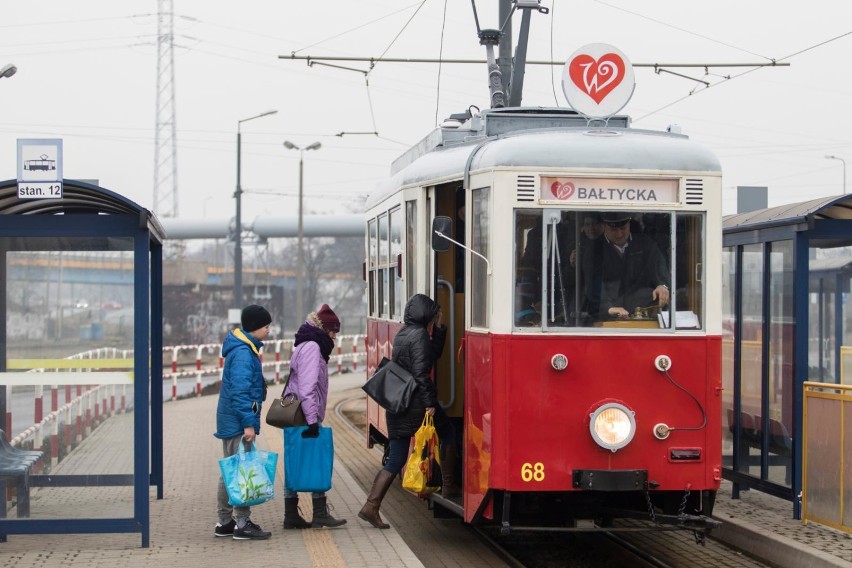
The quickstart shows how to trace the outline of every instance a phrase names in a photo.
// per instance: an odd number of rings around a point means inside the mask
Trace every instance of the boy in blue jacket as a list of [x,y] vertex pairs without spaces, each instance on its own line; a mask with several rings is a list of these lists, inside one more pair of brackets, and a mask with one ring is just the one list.
[[[259,355],[263,340],[268,336],[272,319],[268,311],[260,305],[250,305],[241,310],[241,329],[232,330],[223,342],[222,351],[225,360],[216,418],[217,432],[213,435],[222,440],[224,458],[236,454],[242,441],[249,446],[260,432],[260,419],[262,403],[266,394],[266,384]],[[228,537],[239,540],[266,540],[272,535],[250,520],[251,508],[244,506],[232,507],[229,503],[224,481],[219,479],[217,500],[219,520],[214,530],[215,537]]]

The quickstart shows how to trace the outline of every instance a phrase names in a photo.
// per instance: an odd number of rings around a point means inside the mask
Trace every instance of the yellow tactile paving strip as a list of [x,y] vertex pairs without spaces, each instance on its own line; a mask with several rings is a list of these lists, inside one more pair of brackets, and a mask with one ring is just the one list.
[[[347,565],[337,546],[328,530],[305,530],[299,531],[314,568],[346,568]],[[263,431],[266,443],[273,446],[265,449],[272,451],[279,451],[280,458],[277,467],[279,476],[283,479],[284,468],[283,461],[283,430],[267,427]],[[311,519],[305,515],[306,521]],[[305,509],[310,510],[310,506]],[[308,503],[310,498],[308,495]]]

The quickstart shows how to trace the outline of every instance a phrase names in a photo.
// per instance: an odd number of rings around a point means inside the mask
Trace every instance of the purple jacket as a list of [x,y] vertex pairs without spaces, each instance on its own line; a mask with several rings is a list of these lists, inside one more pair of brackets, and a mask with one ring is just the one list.
[[296,346],[291,357],[291,372],[289,381],[284,394],[292,392],[296,394],[301,402],[301,407],[308,424],[322,422],[325,416],[328,391],[328,365],[321,355],[318,344],[313,341],[307,341]]

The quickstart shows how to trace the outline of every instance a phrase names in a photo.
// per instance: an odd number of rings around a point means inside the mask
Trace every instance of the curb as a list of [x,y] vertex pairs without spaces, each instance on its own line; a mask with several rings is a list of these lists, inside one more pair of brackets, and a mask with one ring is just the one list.
[[713,514],[713,518],[722,522],[722,526],[712,531],[710,538],[743,551],[748,551],[748,554],[780,568],[800,568],[804,566],[811,568],[852,568],[852,563],[788,538],[781,537],[769,531],[744,522],[724,513],[718,512]]

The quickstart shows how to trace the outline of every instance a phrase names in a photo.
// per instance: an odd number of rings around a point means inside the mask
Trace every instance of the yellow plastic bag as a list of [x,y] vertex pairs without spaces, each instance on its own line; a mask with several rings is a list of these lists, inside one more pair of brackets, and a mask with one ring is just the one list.
[[439,441],[432,416],[426,413],[420,428],[416,432],[414,438],[414,448],[407,461],[403,476],[403,488],[415,493],[433,493],[441,490],[441,468],[439,452]]

